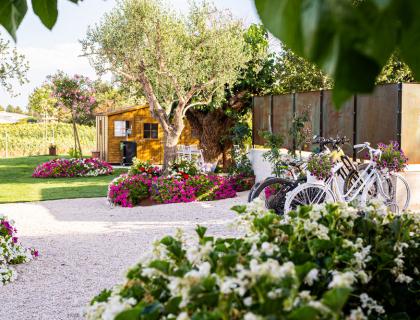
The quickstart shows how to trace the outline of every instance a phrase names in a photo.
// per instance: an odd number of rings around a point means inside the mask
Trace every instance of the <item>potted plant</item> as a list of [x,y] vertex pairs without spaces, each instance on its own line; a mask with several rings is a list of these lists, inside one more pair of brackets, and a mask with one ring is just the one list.
[[307,163],[307,170],[308,172],[307,177],[307,181],[313,183],[322,183],[330,177],[332,173],[333,166],[333,162],[329,154],[314,154],[310,156],[310,157]]
[[50,143],[48,150],[49,148],[49,155],[52,156],[56,156],[57,154],[57,148],[55,144],[54,143]]

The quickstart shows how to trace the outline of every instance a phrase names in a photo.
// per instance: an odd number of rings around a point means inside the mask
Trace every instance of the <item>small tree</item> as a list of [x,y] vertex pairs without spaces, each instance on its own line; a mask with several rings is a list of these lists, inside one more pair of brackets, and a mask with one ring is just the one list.
[[16,92],[13,88],[15,83],[22,85],[28,82],[26,75],[29,68],[28,63],[24,55],[17,52],[16,48],[10,48],[10,42],[0,38],[0,86],[4,88],[8,93],[15,96]]
[[75,75],[71,77],[60,71],[58,73],[49,77],[52,86],[53,96],[58,100],[57,107],[70,111],[73,126],[74,142],[74,150],[78,156],[82,156],[82,151],[79,137],[78,135],[76,123],[84,123],[88,122],[87,119],[91,119],[93,116],[93,112],[96,105],[96,101],[93,95],[94,91],[92,86],[92,82],[86,77],[79,75]]
[[34,89],[33,93],[29,96],[28,107],[28,111],[34,116],[41,118],[49,118],[58,114],[56,106],[57,102],[57,98],[53,96],[53,91],[51,85],[46,84]]
[[164,133],[164,166],[175,157],[177,143],[184,127],[184,120],[187,110],[198,105],[206,105],[216,97],[223,97],[225,84],[231,84],[236,80],[239,70],[249,58],[244,49],[243,28],[239,22],[234,20],[226,13],[219,11],[207,4],[200,6],[192,4],[188,16],[177,16],[158,1],[144,0],[123,0],[97,25],[89,30],[86,38],[82,43],[85,54],[90,57],[91,64],[101,73],[110,71],[119,77],[121,81],[140,88],[146,98],[153,116],[159,121]]

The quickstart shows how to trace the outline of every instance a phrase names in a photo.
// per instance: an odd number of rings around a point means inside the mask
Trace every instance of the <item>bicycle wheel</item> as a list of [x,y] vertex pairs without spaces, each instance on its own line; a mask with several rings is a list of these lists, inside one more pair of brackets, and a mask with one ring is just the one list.
[[300,206],[305,205],[318,204],[326,202],[335,202],[336,200],[334,195],[332,191],[327,187],[323,185],[319,185],[310,183],[305,183],[300,185],[288,194],[287,194],[285,202],[284,211],[286,213],[296,209]]
[[248,197],[247,200],[249,204],[253,199],[253,194],[260,184],[260,182],[256,182],[252,187],[248,194]]
[[[381,201],[393,212],[398,214],[404,211],[408,208],[410,200],[411,194],[408,183],[401,175],[395,173],[391,173],[387,176],[380,176],[381,181],[377,181],[378,179],[373,180],[364,190],[362,194],[362,203],[367,203],[373,199],[377,199]],[[378,188],[379,183],[383,188]]]
[[298,185],[297,181],[281,178],[270,178],[261,183],[255,190],[252,195],[251,201],[257,198],[263,200],[267,209],[272,209],[278,214],[283,214],[284,203],[285,199],[287,193],[292,190]]

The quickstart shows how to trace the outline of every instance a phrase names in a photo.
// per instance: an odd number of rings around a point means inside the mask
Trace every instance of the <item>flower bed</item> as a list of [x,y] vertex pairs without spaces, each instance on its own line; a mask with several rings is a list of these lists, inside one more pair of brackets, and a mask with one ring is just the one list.
[[255,208],[255,204],[249,207],[239,206],[234,209],[240,213],[240,218],[235,225],[241,225],[247,229],[247,236],[235,239],[207,237],[205,228],[197,227],[198,241],[194,246],[187,246],[182,235],[168,236],[155,243],[152,253],[128,271],[126,284],[103,291],[93,299],[86,313],[86,319],[121,319],[349,319],[415,319],[420,313],[419,293],[420,220],[418,215],[406,213],[399,216],[387,212],[381,207],[368,207],[362,212],[343,204],[332,204],[302,207],[296,212],[281,216]]
[[108,199],[112,204],[127,207],[131,207],[139,204],[144,200],[150,198],[157,203],[169,203],[190,202],[198,200],[204,201],[217,200],[236,197],[236,186],[229,177],[213,175],[201,175],[189,176],[186,180],[177,176],[167,177],[150,177],[142,175],[130,175],[124,174],[113,180],[109,186],[108,191]]
[[6,219],[8,218],[0,214],[0,284],[5,284],[14,281],[17,276],[15,269],[11,265],[21,264],[29,261],[38,256],[38,251],[34,249],[29,249],[25,248],[20,244],[17,236],[16,235],[17,230],[14,226],[14,221]]
[[74,158],[70,159],[63,159],[57,158],[41,164],[36,167],[32,175],[33,177],[38,178],[48,178],[71,177],[82,177],[91,176],[108,175],[114,172],[112,168],[108,163],[96,158],[90,158],[78,159]]

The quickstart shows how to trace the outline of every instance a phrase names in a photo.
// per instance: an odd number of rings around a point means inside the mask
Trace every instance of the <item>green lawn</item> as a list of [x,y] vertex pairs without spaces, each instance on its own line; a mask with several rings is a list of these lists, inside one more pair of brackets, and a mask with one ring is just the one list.
[[15,202],[20,202],[74,198],[105,197],[107,193],[107,187],[110,181],[118,175],[127,171],[124,169],[120,169],[114,170],[114,174],[109,176],[66,178],[59,178],[43,179],[31,177],[34,168],[39,164],[54,158],[49,156],[36,156],[32,157],[27,157],[0,159],[0,203]]

